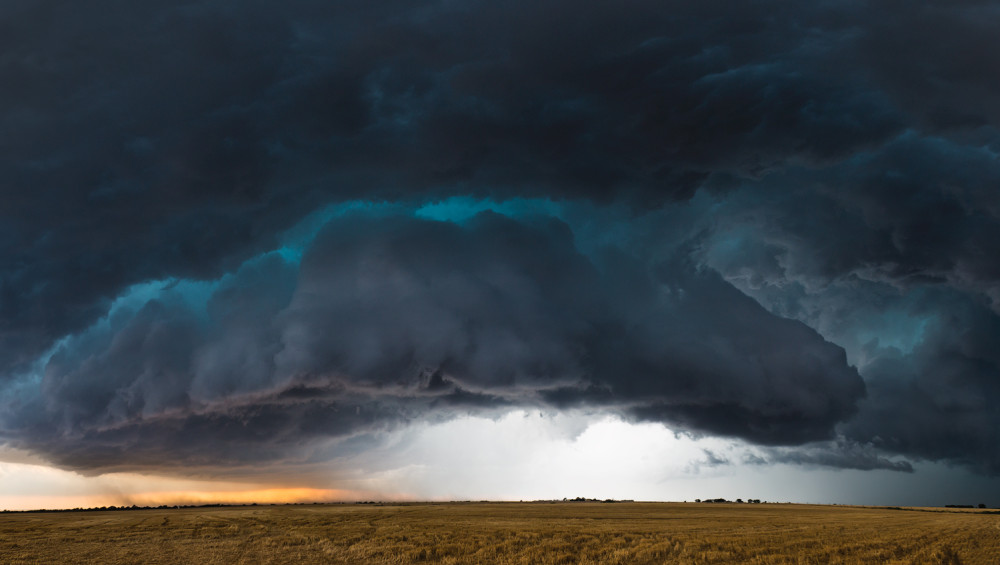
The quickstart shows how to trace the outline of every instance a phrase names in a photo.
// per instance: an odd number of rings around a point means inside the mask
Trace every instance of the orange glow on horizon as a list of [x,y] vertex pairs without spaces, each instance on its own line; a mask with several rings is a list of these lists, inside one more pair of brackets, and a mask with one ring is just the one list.
[[114,473],[97,476],[86,476],[44,465],[4,462],[0,461],[0,509],[13,511],[136,506],[175,506],[214,504],[279,504],[325,502],[350,502],[358,500],[387,499],[384,495],[368,491],[281,485],[272,483],[253,483],[219,480],[200,480],[128,473]]
[[294,488],[265,488],[242,491],[172,491],[140,492],[125,494],[39,495],[6,495],[2,497],[2,510],[26,510],[88,508],[96,508],[110,506],[175,506],[214,504],[284,504],[322,502],[342,502],[358,500],[355,492],[332,489]]
[[351,491],[332,489],[298,488],[264,488],[244,491],[178,491],[137,493],[129,497],[135,505],[144,506],[213,504],[280,504],[310,502],[334,502],[352,500],[356,498]]

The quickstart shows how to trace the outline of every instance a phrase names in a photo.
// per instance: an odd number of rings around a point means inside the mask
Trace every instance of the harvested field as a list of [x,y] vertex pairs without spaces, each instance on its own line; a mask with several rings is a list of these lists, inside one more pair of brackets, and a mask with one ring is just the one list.
[[7,564],[62,563],[150,564],[185,563],[279,564],[284,563],[612,563],[782,563],[1000,564],[1000,513],[935,509],[904,509],[776,504],[621,503],[429,503],[390,505],[300,505],[0,514],[0,562]]

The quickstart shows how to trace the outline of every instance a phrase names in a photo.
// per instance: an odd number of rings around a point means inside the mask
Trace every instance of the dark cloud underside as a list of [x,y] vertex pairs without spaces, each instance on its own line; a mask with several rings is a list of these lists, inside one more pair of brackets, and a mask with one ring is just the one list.
[[[158,2],[97,1],[84,5],[55,1],[5,2],[0,14],[0,376],[0,439],[76,468],[310,459],[322,445],[431,419],[529,406],[607,410],[689,431],[783,447],[774,461],[907,470],[895,455],[955,462],[997,473],[1000,325],[999,201],[998,8],[989,2],[629,2],[607,6],[562,2]],[[521,198],[515,211],[426,220],[422,206],[456,197],[495,208]]]
[[[526,224],[487,212],[462,225],[400,216],[342,218],[328,224],[305,254],[298,272],[274,254],[238,271],[209,297],[204,315],[170,292],[132,312],[119,311],[110,321],[64,344],[46,365],[41,395],[16,415],[24,445],[42,448],[62,463],[87,468],[133,461],[163,465],[174,459],[232,458],[216,449],[221,440],[242,458],[302,457],[311,440],[390,428],[429,414],[495,409],[513,405],[595,406],[704,431],[781,444],[830,438],[834,424],[851,414],[865,387],[840,350],[800,322],[777,318],[713,274],[696,272],[691,264],[664,266],[670,277],[652,275],[624,282],[619,271],[602,271],[576,250],[566,225],[552,219]],[[625,282],[636,297],[628,309],[617,309],[608,299]],[[101,450],[73,449],[82,443]]]

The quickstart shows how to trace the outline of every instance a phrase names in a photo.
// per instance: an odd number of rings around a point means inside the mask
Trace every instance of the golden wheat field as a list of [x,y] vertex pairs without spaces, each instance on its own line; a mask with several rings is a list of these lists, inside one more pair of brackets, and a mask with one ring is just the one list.
[[1000,564],[1000,515],[985,512],[771,504],[624,503],[535,503],[467,503],[376,505],[333,504],[0,514],[0,563],[62,563],[153,564],[166,563],[480,563],[595,564],[636,563],[857,563],[912,564],[933,563]]

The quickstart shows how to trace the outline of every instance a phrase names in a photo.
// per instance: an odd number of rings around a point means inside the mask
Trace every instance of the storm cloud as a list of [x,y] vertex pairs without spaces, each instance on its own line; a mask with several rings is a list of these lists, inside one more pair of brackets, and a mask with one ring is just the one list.
[[756,2],[650,2],[584,6],[564,1],[485,2],[147,2],[139,5],[103,0],[85,5],[53,1],[7,2],[0,10],[0,145],[0,440],[69,468],[91,470],[309,460],[376,442],[378,434],[418,422],[521,408],[601,410],[695,434],[737,438],[772,449],[772,461],[856,468],[913,469],[899,457],[944,461],[997,475],[1000,313],[998,165],[997,7],[985,2]]
[[[854,412],[865,386],[840,349],[800,322],[778,318],[712,273],[699,273],[693,265],[663,265],[661,273],[600,268],[577,250],[567,225],[551,218],[518,221],[487,211],[461,224],[395,215],[374,217],[358,214],[334,219],[321,230],[296,269],[276,253],[255,260],[218,284],[203,303],[186,299],[180,289],[167,288],[134,310],[119,309],[104,322],[64,342],[46,364],[38,395],[8,417],[6,428],[22,436],[14,445],[42,449],[58,462],[83,468],[127,463],[164,464],[184,452],[186,462],[225,457],[215,445],[222,440],[241,458],[306,457],[311,442],[391,429],[412,420],[517,406],[607,408],[633,417],[768,443],[787,444],[830,437],[835,424]],[[624,292],[632,296],[627,309],[616,303]]]

